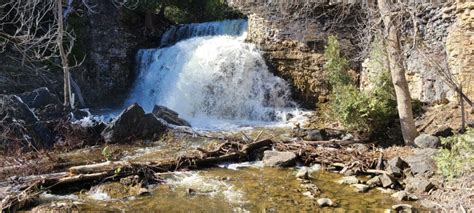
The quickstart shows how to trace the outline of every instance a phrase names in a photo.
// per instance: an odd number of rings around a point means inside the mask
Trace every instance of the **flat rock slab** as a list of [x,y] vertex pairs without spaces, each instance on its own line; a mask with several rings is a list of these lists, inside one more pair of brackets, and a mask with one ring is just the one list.
[[264,166],[273,167],[287,167],[294,166],[296,163],[296,159],[297,155],[292,152],[287,152],[269,151],[265,151],[264,153],[263,160]]
[[345,177],[342,177],[340,180],[336,181],[340,184],[348,184],[346,185],[353,184],[358,184],[360,182],[358,178],[354,176],[349,176]]
[[363,193],[363,192],[367,192],[368,191],[370,187],[368,185],[362,184],[353,184],[352,186],[355,190],[355,191]]
[[424,177],[420,176],[417,176],[413,177],[409,177],[404,181],[406,184],[406,190],[410,191],[411,192],[415,192],[419,193],[428,192],[434,187],[435,187],[433,183],[428,179]]

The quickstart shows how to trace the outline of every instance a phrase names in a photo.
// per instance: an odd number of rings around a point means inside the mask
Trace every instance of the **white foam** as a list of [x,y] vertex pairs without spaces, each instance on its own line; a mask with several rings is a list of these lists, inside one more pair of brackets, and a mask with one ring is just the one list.
[[253,162],[248,162],[236,163],[222,164],[218,165],[219,167],[228,169],[233,170],[237,170],[245,168],[264,168],[263,161],[255,161]]
[[190,189],[194,190],[197,194],[206,194],[210,196],[223,195],[227,201],[231,204],[240,204],[247,203],[244,193],[234,188],[236,187],[223,181],[212,177],[208,177],[200,175],[199,172],[177,172],[172,176],[164,181],[168,184],[173,185],[177,187]]
[[91,200],[106,201],[111,200],[110,196],[105,192],[102,191],[98,188],[94,190],[88,192],[88,198],[93,199]]
[[43,201],[47,201],[64,200],[77,200],[79,199],[78,196],[74,195],[75,194],[63,195],[58,195],[47,193],[46,192],[41,194],[40,193],[39,199]]
[[[296,109],[296,104],[292,101],[289,86],[284,80],[274,75],[269,71],[261,54],[254,44],[245,43],[246,34],[243,29],[247,25],[241,20],[200,24],[179,27],[184,30],[167,33],[179,36],[190,37],[194,36],[213,35],[188,39],[166,48],[140,50],[137,57],[139,68],[139,75],[130,94],[126,104],[138,103],[149,113],[156,104],[163,105],[179,113],[181,117],[190,122],[193,127],[204,129],[234,129],[249,126],[263,126],[286,125],[297,118],[302,113]],[[294,114],[295,118],[287,119],[288,113]]]

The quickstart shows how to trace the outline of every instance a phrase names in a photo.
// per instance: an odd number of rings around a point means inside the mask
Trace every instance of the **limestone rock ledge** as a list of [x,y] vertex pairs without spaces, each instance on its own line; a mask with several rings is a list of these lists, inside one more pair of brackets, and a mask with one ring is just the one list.
[[[237,9],[248,16],[248,23],[249,27],[247,41],[254,43],[260,48],[271,71],[289,82],[293,90],[294,98],[308,108],[313,108],[318,101],[325,99],[329,92],[329,88],[323,68],[325,61],[323,55],[324,46],[329,35],[335,35],[339,38],[344,54],[350,58],[355,58],[358,51],[355,31],[357,21],[360,17],[355,8],[342,9],[334,5],[328,5],[320,3],[310,3],[304,6],[297,3],[252,1],[238,0],[230,0],[229,5]],[[350,65],[354,69],[358,69],[359,63],[355,62]],[[329,22],[329,20],[336,20],[338,16],[345,17],[335,22]]]
[[467,2],[458,4],[456,8],[457,20],[451,29],[446,41],[446,48],[448,56],[448,63],[452,72],[459,82],[463,84],[463,89],[467,96],[474,100],[474,2]]
[[[364,9],[356,5],[342,6],[335,4],[308,2],[263,1],[229,0],[228,4],[248,16],[249,24],[247,41],[254,43],[260,48],[271,71],[288,81],[292,87],[295,99],[305,107],[312,108],[319,101],[324,101],[330,90],[323,67],[325,62],[323,54],[328,35],[336,35],[340,41],[343,54],[350,59],[350,67],[359,74],[358,78],[362,89],[370,89],[372,83],[369,77],[380,70],[367,68],[362,62],[365,58],[360,54],[363,42],[359,40],[357,33],[361,26],[357,24],[363,19]],[[422,51],[437,62],[447,63],[455,79],[463,82],[464,89],[470,97],[474,97],[474,88],[470,82],[474,81],[473,36],[473,9],[472,2],[464,3],[447,3],[435,6],[428,4],[417,5],[416,11],[417,31],[418,37],[423,43]],[[407,76],[412,97],[423,102],[432,103],[447,100],[455,100],[456,94],[441,78],[434,65],[428,63],[420,52],[410,48],[411,42],[404,46],[406,60]],[[413,27],[407,24],[404,41],[408,41],[413,32]]]

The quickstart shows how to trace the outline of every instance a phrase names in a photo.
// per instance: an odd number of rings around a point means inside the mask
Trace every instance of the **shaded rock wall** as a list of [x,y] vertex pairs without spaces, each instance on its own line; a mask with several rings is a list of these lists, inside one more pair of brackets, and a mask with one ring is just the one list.
[[[135,56],[138,49],[158,46],[159,38],[166,28],[170,23],[166,20],[157,16],[153,17],[153,29],[146,28],[145,24],[145,14],[135,11],[131,11],[125,8],[119,8],[112,4],[111,0],[95,0],[90,3],[96,5],[93,12],[87,13],[83,21],[82,35],[79,39],[83,46],[82,49],[85,53],[86,59],[82,67],[73,72],[74,77],[78,80],[88,105],[121,104],[125,98],[134,80],[136,72],[135,65]],[[82,26],[74,26],[77,28]]]
[[[139,11],[131,10],[114,5],[111,0],[90,0],[86,2],[92,11],[87,10],[79,1],[74,7],[74,12],[69,15],[67,19],[68,27],[73,29],[76,36],[72,53],[70,57],[70,66],[74,65],[74,57],[79,63],[84,59],[83,63],[72,70],[73,79],[78,83],[86,102],[86,106],[90,107],[114,104],[121,104],[127,94],[136,74],[135,63],[135,56],[138,49],[159,46],[159,37],[170,24],[165,18],[155,15],[151,17],[152,28],[145,26],[145,14]],[[12,50],[0,51],[0,94],[16,94],[32,90],[40,87],[47,86],[54,93],[62,97],[63,88],[62,71],[59,67],[47,62],[37,62],[33,63],[22,61],[22,56]],[[53,59],[54,63],[59,64],[59,60]]]

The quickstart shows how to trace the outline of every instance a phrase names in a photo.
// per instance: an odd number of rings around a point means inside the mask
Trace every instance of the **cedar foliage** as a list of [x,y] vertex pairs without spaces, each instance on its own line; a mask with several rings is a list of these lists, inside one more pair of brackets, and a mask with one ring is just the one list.
[[[347,60],[343,56],[340,51],[340,46],[336,37],[330,36],[328,39],[328,43],[325,49],[324,55],[327,61],[324,67],[328,74],[328,78],[333,90],[330,99],[331,109],[335,117],[343,126],[349,130],[359,134],[364,137],[380,136],[387,130],[386,128],[396,117],[396,103],[394,99],[393,88],[390,82],[390,76],[387,69],[384,69],[383,63],[375,64],[379,70],[377,74],[371,81],[374,82],[374,87],[370,92],[364,91],[360,91],[356,83],[351,77],[348,72],[349,69]],[[378,47],[374,45],[374,50],[371,56],[372,58],[379,57],[385,57],[378,51]],[[380,61],[373,59],[374,63]]]

